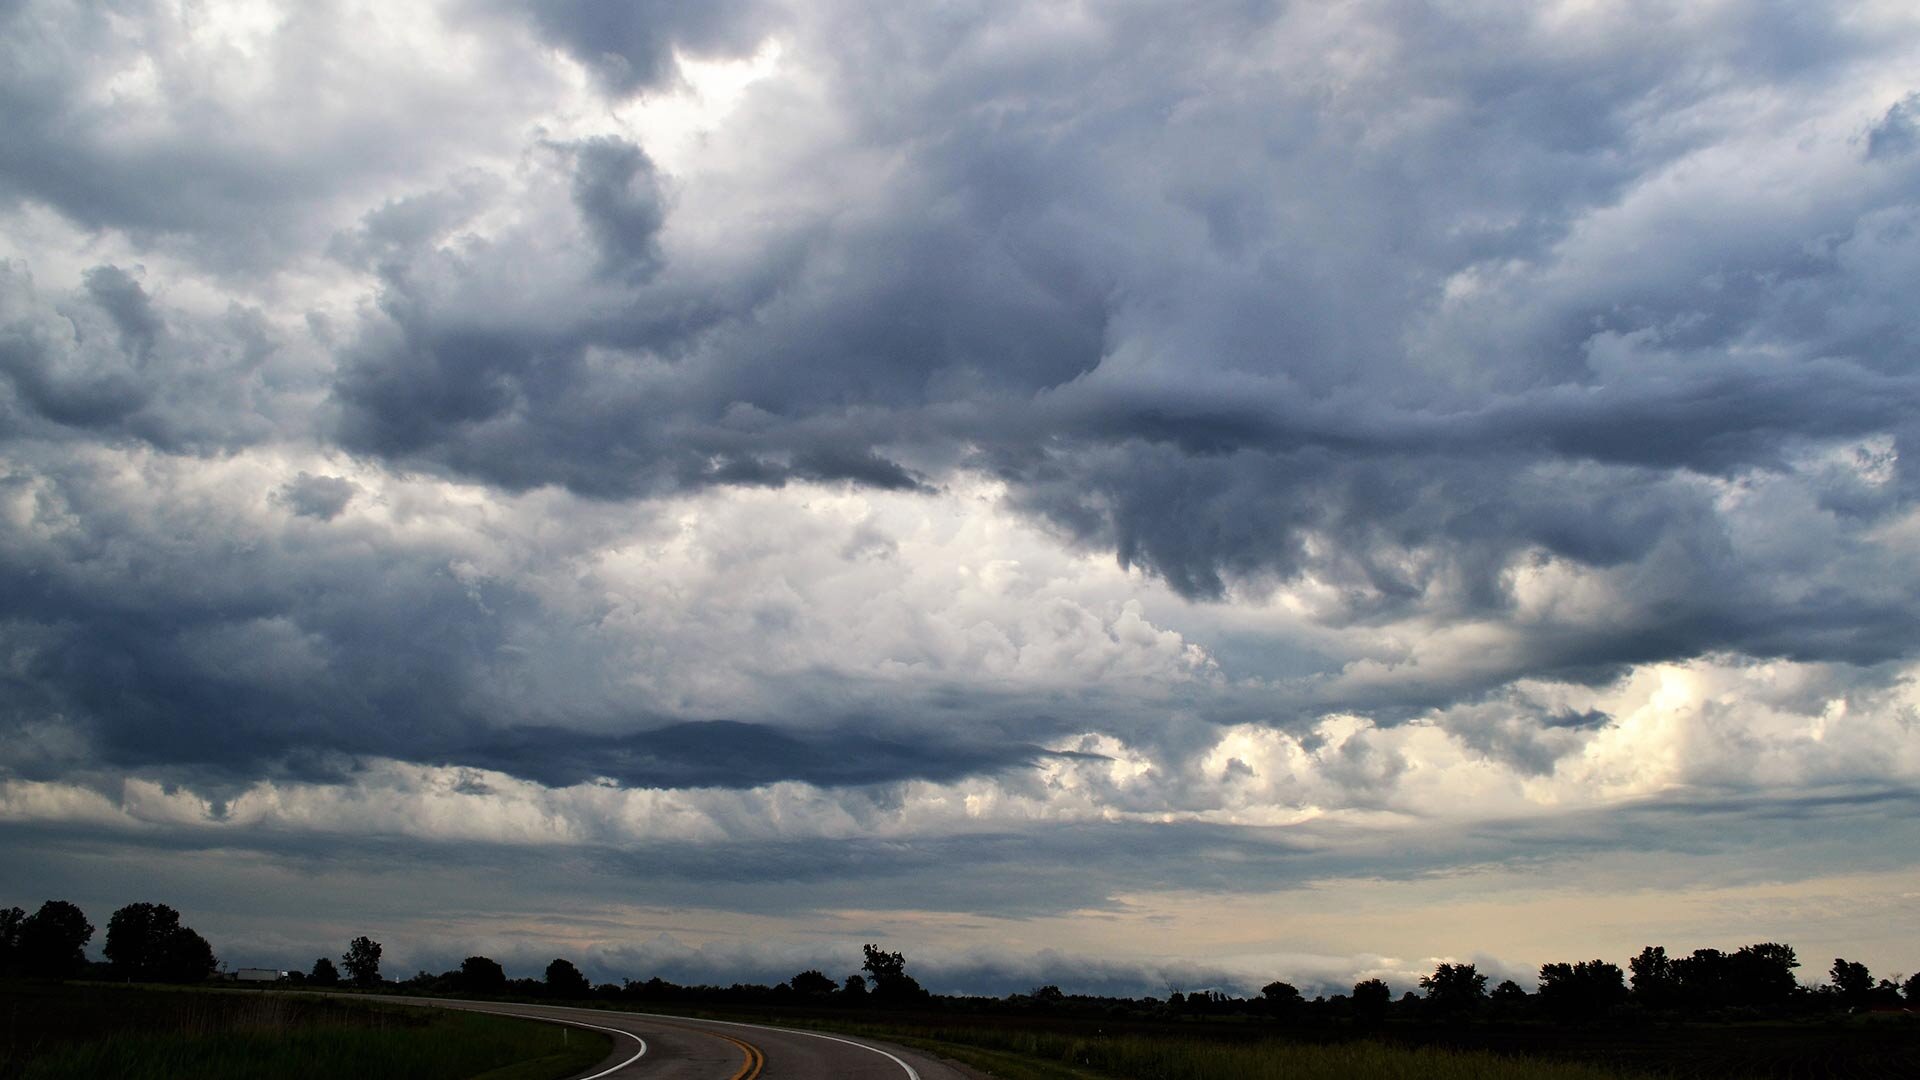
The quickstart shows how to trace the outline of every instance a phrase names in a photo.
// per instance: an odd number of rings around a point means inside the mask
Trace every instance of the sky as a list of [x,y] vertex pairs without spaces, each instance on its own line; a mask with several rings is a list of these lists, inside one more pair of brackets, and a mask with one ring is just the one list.
[[98,924],[125,902],[172,903],[231,966],[303,967],[369,933],[399,976],[489,954],[524,976],[565,955],[597,979],[778,980],[810,966],[844,976],[877,941],[942,992],[1245,990],[1277,978],[1325,992],[1377,975],[1401,991],[1443,959],[1528,983],[1540,963],[1786,940],[1818,983],[1835,955],[1891,976],[1920,961],[1920,217],[1920,10],[1907,0],[1260,3],[450,0],[428,3],[0,0],[0,905],[72,899]]

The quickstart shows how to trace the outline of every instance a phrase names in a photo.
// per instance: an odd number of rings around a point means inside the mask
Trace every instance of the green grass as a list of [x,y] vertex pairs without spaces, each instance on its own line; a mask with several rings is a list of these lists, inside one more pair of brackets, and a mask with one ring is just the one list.
[[[613,1040],[603,1033],[580,1029],[570,1029],[559,1051],[509,1064],[479,1074],[471,1080],[556,1080],[583,1072],[603,1059],[613,1050]],[[540,1025],[550,1031],[557,1030],[548,1025]]]
[[[1130,1037],[1091,1040],[1031,1034],[1011,1040],[1015,1045],[993,1048],[1034,1061],[1134,1080],[1301,1080],[1443,1080],[1477,1078],[1488,1080],[1612,1080],[1619,1074],[1589,1066],[1507,1058],[1484,1053],[1396,1047],[1364,1040],[1325,1045],[1273,1041],[1261,1043],[1221,1043],[1198,1040]],[[974,1030],[969,1036],[977,1042],[983,1033]]]
[[389,1080],[469,1080],[558,1080],[586,1069],[612,1052],[611,1038],[601,1033],[506,1017],[355,1002],[315,1000],[261,992],[160,992],[126,988],[50,987],[37,1000],[12,1002],[28,1011],[58,1012],[66,1026],[29,1043],[15,1036],[0,1059],[0,1077],[39,1080],[115,1077],[127,1080],[246,1080],[269,1075],[286,1080]]
[[830,1023],[810,1025],[892,1041],[957,1060],[1003,1080],[1376,1080],[1618,1080],[1626,1074],[1590,1065],[1503,1056],[1484,1052],[1404,1047],[1364,1040],[1319,1045],[1285,1040],[1230,1041],[1178,1036],[1083,1036],[981,1025],[923,1026]]
[[969,1066],[999,1080],[1108,1080],[1107,1075],[1058,1063],[1043,1061],[1009,1052],[906,1036],[894,1036],[888,1040]]

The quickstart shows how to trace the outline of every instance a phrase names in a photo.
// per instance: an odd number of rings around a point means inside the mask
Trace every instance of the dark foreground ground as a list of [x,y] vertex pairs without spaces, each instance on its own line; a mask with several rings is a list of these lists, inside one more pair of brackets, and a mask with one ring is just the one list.
[[[1920,1080],[1920,1016],[1851,1016],[1772,1022],[1598,1023],[1583,1026],[1535,1022],[1475,1022],[1464,1024],[1389,1023],[1375,1030],[1286,1028],[1266,1022],[1155,1023],[1112,1017],[1017,1015],[969,1016],[950,1012],[850,1015],[846,1010],[719,1010],[710,1013],[771,1023],[822,1024],[893,1036],[996,1048],[1014,1048],[1043,1057],[1086,1060],[1104,1045],[1119,1042],[1169,1042],[1283,1050],[1291,1046],[1332,1047],[1363,1042],[1391,1049],[1451,1051],[1534,1063],[1583,1065],[1629,1076],[1667,1077],[1682,1080]],[[1115,1075],[1153,1075],[1151,1071]]]
[[322,1078],[438,1080],[558,1080],[602,1059],[612,1047],[606,1036],[499,1017],[435,1012],[374,1003],[238,990],[204,990],[35,981],[0,981],[0,1080],[63,1080],[69,1078],[244,1080],[270,1075],[279,1080],[318,1080]]
[[1630,1071],[1679,1078],[1765,1078],[1769,1080],[1878,1080],[1882,1078],[1920,1078],[1920,1023],[1906,1018],[1859,1017],[1830,1021],[1730,1024],[1695,1023],[1638,1027],[1603,1027],[1563,1029],[1515,1027],[1405,1033],[1398,1037],[1408,1043],[1438,1044],[1560,1060],[1584,1061]]
[[[1920,1020],[1912,1016],[1847,1016],[1741,1023],[1608,1022],[1580,1025],[1488,1020],[1447,1024],[1391,1021],[1380,1027],[1288,1025],[1262,1019],[1168,1021],[1108,1015],[911,1010],[695,1007],[659,1001],[636,1008],[788,1027],[828,1029],[963,1061],[1003,1080],[1180,1080],[1379,1077],[1430,1080],[1507,1077],[1595,1080],[1634,1076],[1716,1080],[1867,1080],[1920,1077]],[[614,1046],[604,1037],[496,1016],[384,1004],[367,998],[311,996],[262,991],[146,988],[99,983],[0,982],[0,1080],[52,1080],[79,1076],[155,1080],[241,1077],[464,1080],[561,1080],[607,1058]],[[770,1033],[727,1030],[764,1051],[766,1080],[802,1075],[824,1045]],[[693,1039],[713,1054],[717,1080],[736,1074],[742,1047]],[[669,1063],[675,1030],[669,1024],[648,1067]],[[687,1051],[681,1064],[698,1072],[697,1054]],[[861,1062],[887,1072],[883,1060]]]

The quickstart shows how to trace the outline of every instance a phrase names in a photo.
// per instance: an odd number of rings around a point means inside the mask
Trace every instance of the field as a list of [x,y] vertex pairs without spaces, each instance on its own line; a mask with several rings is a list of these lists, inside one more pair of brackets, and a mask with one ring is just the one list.
[[1474,1051],[1408,1047],[1363,1040],[1322,1043],[1269,1039],[1226,1039],[1167,1034],[1078,1035],[990,1024],[879,1024],[812,1021],[795,1026],[814,1026],[906,1044],[957,1060],[1006,1080],[1085,1080],[1110,1077],[1131,1080],[1370,1080],[1617,1080],[1625,1074],[1585,1064],[1521,1059]]
[[724,1015],[770,1023],[820,1027],[897,1041],[954,1058],[1008,1080],[1088,1080],[1099,1076],[1131,1080],[1213,1080],[1217,1078],[1390,1078],[1505,1077],[1554,1078],[1659,1077],[1675,1080],[1883,1080],[1920,1076],[1920,1024],[1905,1018],[1849,1018],[1801,1023],[1689,1024],[1623,1024],[1568,1028],[1544,1024],[1402,1025],[1359,1038],[1353,1031],[1280,1030],[1258,1023],[1172,1024],[1025,1015],[975,1016],[929,1013],[896,1016],[740,1011]]
[[1483,1049],[1542,1058],[1593,1062],[1632,1072],[1684,1080],[1886,1080],[1920,1076],[1920,1024],[1903,1017],[1845,1017],[1794,1022],[1698,1023],[1580,1028],[1497,1026],[1460,1031],[1408,1033],[1402,1041]]
[[431,1080],[556,1080],[583,1070],[611,1051],[605,1035],[515,1019],[241,990],[177,990],[92,984],[0,983],[0,1080],[58,1080],[111,1077],[127,1080],[247,1080],[268,1074],[285,1080],[424,1078]]
[[1151,1080],[1476,1080],[1616,1080],[1624,1074],[1589,1065],[1510,1058],[1484,1052],[1404,1047],[1368,1041],[1321,1044],[1273,1040],[1249,1042],[1175,1037],[1129,1036],[1090,1038],[969,1027],[924,1029],[902,1028],[870,1029],[868,1034],[905,1042],[960,1060],[1006,1080],[1054,1080],[1105,1077]]

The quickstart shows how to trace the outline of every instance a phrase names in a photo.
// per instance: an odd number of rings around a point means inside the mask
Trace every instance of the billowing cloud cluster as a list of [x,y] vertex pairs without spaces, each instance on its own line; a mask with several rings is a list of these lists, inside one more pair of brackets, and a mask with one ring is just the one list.
[[[0,19],[0,664],[0,838],[60,874],[51,836],[120,850],[237,851],[288,867],[376,842],[458,862],[549,848],[666,866],[656,903],[721,912],[836,911],[835,935],[926,933],[955,972],[1032,971],[1017,958],[980,959],[947,919],[1185,910],[1181,895],[1299,895],[1338,880],[1434,878],[1588,852],[1724,869],[1701,852],[1786,831],[1775,880],[1899,868],[1897,828],[1873,852],[1809,838],[1900,817],[1920,789],[1914,689],[1920,662],[1920,426],[1920,21],[1907,4],[1432,4],[968,5],[925,15],[867,3],[76,4],[23,0]],[[1496,941],[1377,944],[1327,924],[1308,944],[1172,934],[1166,956],[1285,955],[1330,978]],[[757,888],[699,899],[753,858],[800,901]],[[917,879],[939,865],[971,867],[965,883]],[[1041,886],[1050,859],[1093,870]]]

